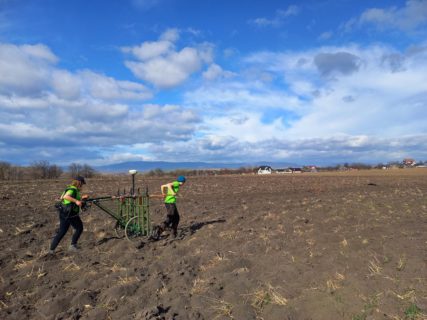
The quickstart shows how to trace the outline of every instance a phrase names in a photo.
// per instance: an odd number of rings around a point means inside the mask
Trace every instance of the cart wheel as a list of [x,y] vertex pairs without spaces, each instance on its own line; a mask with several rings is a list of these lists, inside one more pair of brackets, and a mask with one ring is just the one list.
[[125,236],[127,240],[131,241],[129,237],[130,233],[129,235],[129,229],[128,231],[129,226],[133,220],[134,220],[139,217],[136,216],[134,217],[131,218],[131,220],[130,218],[126,224],[124,231],[125,231]]

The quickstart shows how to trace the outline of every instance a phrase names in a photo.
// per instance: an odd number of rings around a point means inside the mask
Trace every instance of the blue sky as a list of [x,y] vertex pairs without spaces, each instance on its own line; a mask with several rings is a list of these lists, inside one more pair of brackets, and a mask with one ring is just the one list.
[[76,162],[98,165],[137,160],[230,162],[250,162],[267,161],[322,165],[349,162],[377,163],[410,157],[427,161],[427,0],[387,1],[240,1],[142,0],[104,1],[0,0],[0,160],[23,165],[40,160],[63,165]]

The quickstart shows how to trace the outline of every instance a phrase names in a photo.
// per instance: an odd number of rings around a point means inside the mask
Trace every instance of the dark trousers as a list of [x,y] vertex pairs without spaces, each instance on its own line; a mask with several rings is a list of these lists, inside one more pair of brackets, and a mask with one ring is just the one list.
[[83,225],[82,221],[78,215],[73,216],[69,217],[63,213],[59,213],[59,218],[60,222],[59,229],[56,234],[52,241],[50,248],[51,250],[55,250],[59,243],[67,232],[70,226],[71,225],[75,230],[73,234],[71,244],[76,245],[78,240],[81,235],[83,231]]
[[175,236],[177,234],[177,230],[180,219],[180,217],[175,203],[165,203],[165,206],[167,211],[167,215],[166,220],[162,223],[161,227],[162,229],[171,228]]

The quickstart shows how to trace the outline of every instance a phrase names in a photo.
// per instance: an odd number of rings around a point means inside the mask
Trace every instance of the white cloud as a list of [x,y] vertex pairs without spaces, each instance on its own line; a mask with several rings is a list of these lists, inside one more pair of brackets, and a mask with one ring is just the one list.
[[298,15],[300,11],[300,8],[298,6],[294,5],[290,5],[286,10],[278,10],[277,13],[279,16],[286,17],[291,16]]
[[142,61],[148,60],[164,54],[169,52],[175,45],[170,41],[163,41],[149,42],[145,42],[138,46],[131,48],[123,48],[123,51],[132,53],[136,58]]
[[134,74],[138,78],[153,84],[160,88],[169,88],[177,86],[184,82],[194,73],[200,70],[203,64],[212,62],[213,57],[212,46],[208,44],[202,44],[196,47],[185,47],[180,50],[175,50],[174,42],[170,42],[178,40],[178,33],[176,29],[170,29],[161,35],[161,40],[154,42],[144,42],[139,46],[131,48],[128,47],[123,49],[126,52],[132,53],[137,60],[128,60],[124,63]]
[[53,64],[57,62],[58,58],[54,55],[50,49],[44,45],[40,44],[36,45],[23,45],[19,47],[22,52],[26,54],[28,58],[37,60],[42,61],[46,61]]
[[45,46],[40,44],[36,45],[27,45],[19,46],[11,44],[0,44],[0,92],[11,92],[15,94],[34,94],[44,89],[49,77],[51,69],[57,61],[56,56]]
[[[160,40],[164,41],[168,41],[172,43],[174,43],[178,40],[180,36],[179,34],[179,30],[175,28],[170,28],[161,34],[160,39]],[[189,31],[192,32],[196,32],[193,30]]]
[[399,8],[395,6],[383,9],[381,8],[371,8],[364,11],[358,19],[352,20],[347,23],[348,28],[354,26],[355,24],[362,25],[372,24],[381,30],[390,29],[396,29],[406,31],[410,31],[421,27],[427,24],[427,0],[407,0],[404,6]]
[[[235,112],[228,112],[223,117],[219,116],[205,120],[206,131],[206,135],[211,136],[217,135],[230,138],[232,137],[236,139],[240,142],[244,142],[253,143],[258,142],[262,143],[263,141],[275,138],[281,139],[285,138],[285,127],[281,118],[277,118],[270,123],[263,123],[261,120],[261,113],[238,112],[234,111]],[[243,116],[245,121],[236,121],[236,119],[241,120]]]
[[91,71],[84,71],[79,73],[84,84],[84,89],[87,90],[89,95],[94,98],[106,100],[146,100],[152,97],[152,93],[143,85],[135,82],[117,80],[113,78],[98,74]]
[[288,17],[298,15],[300,11],[299,7],[295,5],[291,5],[285,10],[280,9],[276,11],[274,17],[272,18],[264,18],[266,17],[256,18],[249,21],[250,24],[253,24],[259,27],[277,27],[281,26]]
[[318,40],[323,41],[327,40],[331,38],[332,38],[333,34],[334,33],[330,31],[326,31],[326,32],[321,33],[318,38]]
[[235,73],[228,71],[222,69],[219,65],[215,64],[211,64],[205,72],[203,72],[203,76],[206,80],[210,80],[210,81],[223,78],[230,78],[236,75]]
[[187,93],[185,97],[185,103],[188,105],[212,111],[218,110],[219,113],[225,112],[224,107],[228,110],[261,110],[265,108],[280,108],[297,112],[300,106],[298,98],[290,95],[282,91],[272,89],[261,83],[250,83],[230,81],[202,87]]
[[82,80],[80,77],[65,70],[54,70],[52,73],[52,86],[53,90],[57,93],[59,97],[66,99],[75,99],[80,97],[82,85]]

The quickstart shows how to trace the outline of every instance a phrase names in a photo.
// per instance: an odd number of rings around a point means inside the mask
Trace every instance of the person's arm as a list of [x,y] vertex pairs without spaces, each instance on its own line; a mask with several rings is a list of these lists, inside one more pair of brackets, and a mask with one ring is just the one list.
[[82,204],[81,201],[78,200],[72,197],[72,196],[67,193],[63,196],[63,200],[64,199],[76,204],[77,206],[81,207]]
[[172,183],[167,183],[169,184],[162,185],[161,188],[162,195],[168,195],[168,193],[165,194],[164,189],[169,189],[170,193],[169,195],[171,195],[175,196],[177,194],[173,191],[172,187]]

